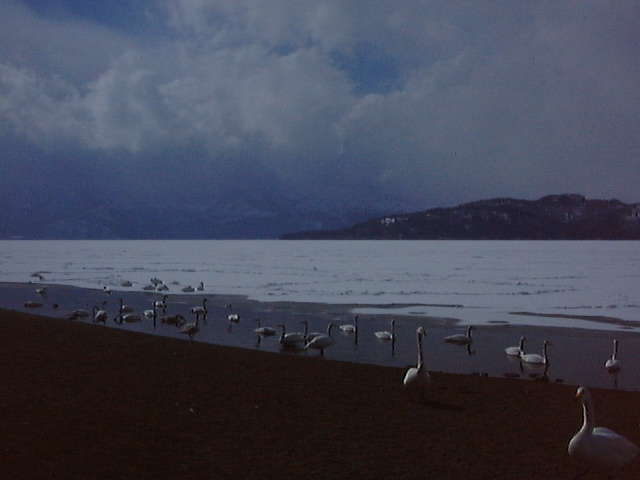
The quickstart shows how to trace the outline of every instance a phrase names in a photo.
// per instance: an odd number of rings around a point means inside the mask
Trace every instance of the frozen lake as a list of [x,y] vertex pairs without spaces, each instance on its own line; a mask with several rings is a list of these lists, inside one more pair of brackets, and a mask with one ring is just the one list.
[[[164,281],[172,294],[204,281],[204,293],[243,295],[258,301],[314,302],[340,304],[362,304],[361,314],[387,313],[443,317],[474,325],[508,323],[607,330],[636,329],[640,324],[640,242],[551,241],[193,241],[0,241],[0,281],[9,282],[39,281],[32,274],[40,271],[46,283],[95,288],[107,286],[114,290],[141,291],[153,276]],[[514,311],[545,315],[513,315]],[[131,281],[132,287],[121,287],[123,281]]]

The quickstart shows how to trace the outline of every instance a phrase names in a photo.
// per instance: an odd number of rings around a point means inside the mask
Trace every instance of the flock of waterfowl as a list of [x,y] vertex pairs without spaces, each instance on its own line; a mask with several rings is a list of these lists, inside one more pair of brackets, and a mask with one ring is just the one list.
[[[568,453],[585,464],[606,470],[618,468],[630,463],[640,452],[640,448],[626,438],[607,428],[595,426],[595,415],[593,401],[589,390],[581,385],[577,390],[576,397],[581,402],[583,413],[583,425],[568,443]],[[354,335],[356,343],[359,332],[359,317],[355,315],[353,324],[329,322],[325,332],[309,332],[306,319],[300,322],[304,327],[303,331],[288,332],[284,322],[273,327],[261,325],[261,319],[256,319],[255,334],[261,337],[275,336],[280,328],[279,345],[284,349],[315,349],[323,356],[325,350],[334,344],[332,332],[336,326],[345,335]],[[195,318],[190,322],[181,314],[167,315],[168,297],[165,293],[162,298],[151,302],[151,308],[144,310],[140,316],[120,298],[116,314],[111,317],[117,324],[137,322],[146,319],[152,320],[155,326],[157,321],[177,327],[181,333],[188,335],[191,340],[198,333],[200,320],[208,318],[207,298],[203,299],[201,304],[192,306],[189,311]],[[425,365],[423,347],[423,340],[427,330],[421,326],[416,329],[417,355],[417,364],[406,371],[403,380],[403,386],[410,395],[423,401],[432,387],[433,380]],[[518,345],[505,347],[506,356],[518,358],[522,363],[547,366],[549,362],[548,348],[552,344],[547,340],[543,341],[542,353],[526,353],[525,348],[526,338],[522,336]],[[68,319],[92,318],[94,322],[105,324],[109,318],[105,300],[102,306],[95,305],[92,311],[81,309],[74,310],[67,315]],[[444,337],[443,342],[470,346],[473,341],[473,326],[468,326],[465,334],[457,334]],[[618,340],[614,340],[612,356],[605,361],[604,367],[613,373],[622,367],[618,355]],[[377,339],[384,342],[396,342],[396,320],[391,320],[389,330],[373,332]],[[226,304],[227,320],[234,323],[240,322],[240,315],[234,311],[232,304]],[[158,279],[152,278],[150,284],[156,292],[165,291],[166,284]],[[27,301],[23,305],[28,308],[40,307],[44,304],[39,301]],[[186,292],[204,290],[204,285],[201,281],[196,290],[189,286],[181,289]],[[44,297],[47,292],[46,287],[37,287],[36,293]],[[111,296],[112,290],[104,286],[104,292]],[[122,286],[131,286],[129,282],[123,282]]]

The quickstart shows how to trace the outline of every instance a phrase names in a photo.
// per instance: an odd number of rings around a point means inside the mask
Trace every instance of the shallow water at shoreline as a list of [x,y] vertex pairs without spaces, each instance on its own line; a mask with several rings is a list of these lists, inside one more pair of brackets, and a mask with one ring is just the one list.
[[[549,349],[550,363],[546,376],[549,381],[562,381],[566,383],[640,391],[640,372],[637,359],[631,353],[640,350],[640,336],[622,329],[614,334],[620,341],[620,357],[624,367],[617,375],[608,374],[603,365],[611,353],[613,332],[582,329],[495,324],[475,327],[473,344],[470,348],[444,343],[443,338],[448,335],[465,331],[456,322],[442,317],[397,316],[390,311],[380,315],[361,315],[359,336],[345,335],[334,329],[335,344],[324,352],[327,359],[403,367],[416,362],[415,329],[423,324],[428,330],[425,340],[425,356],[428,368],[433,371],[542,379],[545,374],[544,368],[526,366],[504,354],[504,348],[516,344],[521,335],[527,336],[527,351],[539,353],[543,340],[550,339],[554,345]],[[307,320],[311,331],[324,331],[328,322],[353,323],[352,305],[320,304],[280,302],[258,302],[239,296],[171,294],[168,301],[168,314],[181,313],[191,322],[190,308],[201,303],[202,298],[208,298],[209,313],[207,319],[201,322],[195,341],[271,351],[281,351],[277,336],[260,338],[253,331],[256,317],[265,325],[286,324],[288,331],[302,330],[301,320]],[[98,304],[109,312],[108,327],[151,334],[187,339],[176,327],[145,319],[138,323],[118,324],[113,321],[120,297],[138,312],[148,308],[152,300],[161,298],[161,294],[144,292],[118,292],[108,295],[99,290],[55,285],[48,286],[46,297],[35,294],[36,284],[0,283],[0,307],[63,318],[76,308],[90,309]],[[376,339],[372,332],[389,329],[390,318],[397,318],[396,343],[384,343]],[[234,312],[240,313],[240,323],[228,322],[226,305],[231,302]],[[44,306],[37,308],[24,308],[24,301],[39,300]],[[286,352],[293,355],[319,355],[314,351]],[[93,323],[91,319],[84,320],[73,320]],[[105,327],[96,324],[96,329]]]

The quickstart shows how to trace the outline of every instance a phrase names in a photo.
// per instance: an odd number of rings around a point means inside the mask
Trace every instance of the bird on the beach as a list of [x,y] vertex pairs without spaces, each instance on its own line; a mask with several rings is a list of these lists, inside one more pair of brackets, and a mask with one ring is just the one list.
[[103,286],[103,292],[109,295],[111,295],[112,291],[110,287],[106,286]]
[[106,323],[107,318],[108,316],[106,310],[101,309],[100,310],[98,306],[94,306],[93,309],[93,321],[97,323],[99,322]]
[[132,323],[138,322],[142,320],[142,318],[138,315],[134,313],[126,313],[120,316],[121,322]]
[[200,306],[195,306],[191,308],[191,313],[195,315],[197,320],[202,314],[204,320],[205,319],[206,319],[208,312],[207,305],[206,307],[207,302],[207,298],[202,299],[202,305]]
[[143,316],[148,319],[152,319],[157,315],[155,306],[151,309],[147,309],[143,311]]
[[228,321],[236,323],[240,321],[240,315],[236,313],[233,313],[233,308],[231,303],[230,303],[226,305],[226,307],[230,313],[227,316]]
[[155,285],[151,284],[150,284],[143,286],[142,290],[147,291],[154,291],[156,289]]
[[550,344],[551,346],[551,342],[546,339],[543,343],[543,350],[542,355],[534,353],[530,353],[528,354],[523,352],[520,356],[521,361],[526,364],[541,365],[547,365],[549,362],[547,349]]
[[261,324],[261,320],[260,318],[256,318],[256,327],[254,330],[255,333],[261,336],[270,336],[275,335],[276,331],[274,328],[266,326],[262,326]]
[[595,427],[595,413],[591,394],[586,387],[581,386],[577,389],[576,398],[581,401],[583,410],[583,424],[581,428],[571,439],[568,445],[568,454],[583,463],[609,472],[613,469],[617,469],[631,462],[640,452],[640,448],[625,437],[605,427]]
[[316,336],[307,342],[305,346],[305,350],[310,348],[320,350],[320,355],[323,356],[324,354],[324,350],[334,344],[334,340],[331,335],[334,325],[333,321],[328,323],[326,334],[321,334]]
[[390,323],[391,327],[391,331],[378,331],[374,332],[374,334],[379,340],[384,341],[395,341],[395,326],[396,320],[392,319]]
[[127,280],[123,281],[121,281],[120,285],[123,287],[130,287],[132,286],[132,282]]
[[424,328],[422,326],[417,328],[416,332],[417,344],[417,366],[409,368],[404,376],[403,385],[409,391],[417,395],[422,395],[431,381],[430,373],[426,370],[423,355],[423,338],[426,333]]
[[191,285],[187,285],[181,289],[183,293],[184,292],[194,292],[195,290]]
[[462,345],[469,345],[472,341],[472,337],[471,333],[473,329],[471,325],[467,327],[466,334],[456,334],[445,337],[444,341],[448,343],[452,343]]
[[610,358],[606,360],[605,364],[605,368],[610,372],[615,372],[621,369],[621,364],[617,357],[618,349],[618,340],[614,338],[613,343],[613,352]]
[[202,281],[201,280],[199,284],[196,288],[197,291],[204,291],[204,282]]
[[511,356],[515,356],[519,357],[525,352],[524,350],[524,346],[526,339],[524,336],[521,336],[519,346],[512,346],[505,348],[505,351],[506,355]]
[[156,287],[156,291],[160,292],[161,291],[168,291],[169,289],[169,288],[164,282]]

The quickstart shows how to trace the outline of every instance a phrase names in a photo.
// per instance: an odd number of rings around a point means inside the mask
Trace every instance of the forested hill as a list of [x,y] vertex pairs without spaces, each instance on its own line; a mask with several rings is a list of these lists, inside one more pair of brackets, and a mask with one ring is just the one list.
[[287,239],[541,239],[569,240],[588,239],[640,239],[640,204],[626,204],[617,200],[588,199],[578,194],[548,195],[537,200],[523,200],[508,198],[499,198],[472,202],[449,208],[436,208],[419,212],[396,214],[376,218],[339,230],[309,231],[286,234],[280,238]]

